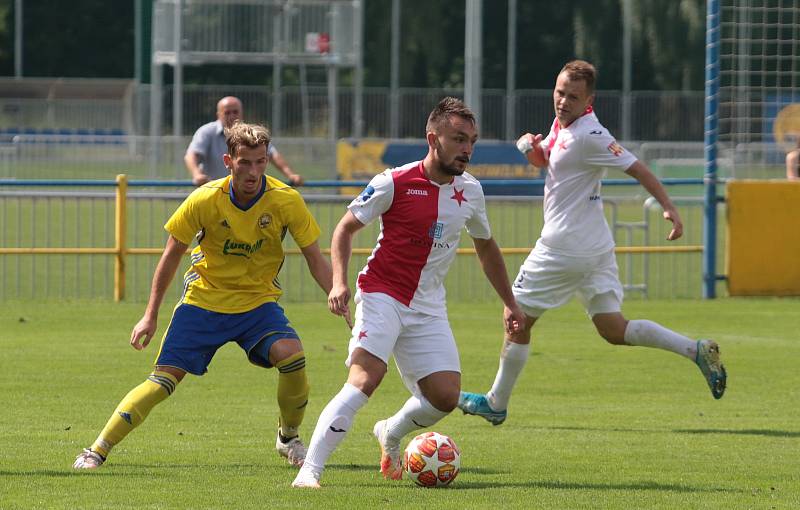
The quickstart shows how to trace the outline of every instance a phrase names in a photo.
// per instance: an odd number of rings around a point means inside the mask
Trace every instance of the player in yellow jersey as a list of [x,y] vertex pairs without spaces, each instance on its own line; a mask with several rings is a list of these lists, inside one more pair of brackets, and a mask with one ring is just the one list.
[[165,249],[154,274],[149,301],[143,317],[133,328],[130,343],[137,350],[145,349],[156,331],[158,311],[166,291],[190,243],[196,237],[199,245],[191,252],[191,265],[184,278],[184,291],[165,334],[152,372],[143,383],[129,392],[119,404],[95,442],[78,456],[73,465],[75,469],[93,469],[102,465],[111,449],[143,421],[154,406],[168,397],[187,373],[203,376],[217,349],[229,341],[237,341],[251,363],[267,368],[275,366],[279,371],[277,394],[280,416],[276,450],[295,466],[303,465],[306,449],[298,435],[309,393],[303,348],[298,335],[277,302],[282,292],[277,277],[284,258],[282,239],[288,231],[301,249],[312,275],[326,294],[332,289],[332,273],[330,263],[321,253],[317,240],[321,231],[298,192],[277,180],[263,175],[268,162],[269,131],[262,126],[237,123],[227,133],[228,152],[222,157],[231,174],[196,189],[182,204],[164,226],[169,235]]

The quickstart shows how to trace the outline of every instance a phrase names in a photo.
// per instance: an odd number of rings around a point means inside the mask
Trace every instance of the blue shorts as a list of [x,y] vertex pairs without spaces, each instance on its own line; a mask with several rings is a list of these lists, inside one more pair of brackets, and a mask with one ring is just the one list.
[[181,304],[176,307],[171,321],[164,336],[155,365],[176,367],[195,375],[203,375],[217,350],[228,342],[235,341],[247,354],[249,361],[253,364],[267,368],[271,367],[268,354],[270,348],[275,341],[286,338],[299,339],[297,332],[290,326],[282,308],[276,302],[268,302],[248,312],[229,314],[210,311],[193,305]]

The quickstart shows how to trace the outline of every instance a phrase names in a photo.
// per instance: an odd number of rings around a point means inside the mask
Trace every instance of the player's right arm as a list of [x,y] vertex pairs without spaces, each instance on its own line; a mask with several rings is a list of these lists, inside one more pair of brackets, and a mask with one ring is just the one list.
[[518,149],[524,155],[525,155],[529,163],[535,167],[542,168],[547,166],[549,159],[547,154],[542,146],[543,137],[541,134],[533,135],[530,133],[526,133],[520,137],[516,143]]
[[188,246],[171,235],[169,235],[165,249],[160,259],[154,274],[148,303],[144,315],[134,327],[131,334],[130,343],[136,350],[142,350],[148,345],[157,328],[157,318],[160,305]]
[[329,310],[334,314],[349,317],[349,301],[351,297],[351,291],[347,283],[348,279],[347,269],[352,251],[352,240],[356,232],[365,226],[359,221],[351,211],[347,211],[334,230],[331,242],[331,263],[333,272],[332,287],[328,298]]

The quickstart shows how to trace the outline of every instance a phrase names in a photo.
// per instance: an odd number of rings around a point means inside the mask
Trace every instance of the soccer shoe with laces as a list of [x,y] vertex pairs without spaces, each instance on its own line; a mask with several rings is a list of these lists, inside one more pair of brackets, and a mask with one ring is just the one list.
[[482,394],[467,392],[460,392],[458,404],[458,408],[462,410],[464,414],[476,415],[482,417],[488,421],[493,425],[499,425],[503,423],[507,416],[507,410],[497,411],[491,408],[486,395]]
[[722,398],[726,388],[727,376],[726,371],[720,360],[720,356],[719,347],[717,343],[711,340],[699,340],[697,343],[697,352],[695,360],[707,382],[713,396],[716,400]]
[[387,420],[382,420],[375,423],[373,429],[373,433],[380,445],[381,449],[381,453],[380,470],[385,479],[398,480],[402,478],[403,469],[402,464],[402,458],[399,441],[393,441],[388,438],[387,431]]
[[301,468],[292,483],[292,487],[297,488],[312,488],[317,489],[321,487],[319,481],[320,475],[309,469]]
[[107,459],[98,453],[86,448],[78,455],[72,466],[75,469],[98,469]]
[[296,437],[289,439],[285,442],[282,441],[279,433],[276,439],[276,449],[281,456],[286,458],[289,463],[297,467],[302,466],[306,456],[307,450],[299,437]]

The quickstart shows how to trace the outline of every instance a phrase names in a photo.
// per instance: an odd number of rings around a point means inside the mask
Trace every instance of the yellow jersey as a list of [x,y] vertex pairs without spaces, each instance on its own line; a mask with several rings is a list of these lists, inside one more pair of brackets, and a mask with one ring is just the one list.
[[300,248],[311,245],[319,238],[320,228],[297,191],[274,178],[263,176],[262,191],[244,209],[233,202],[229,176],[208,183],[197,189],[181,204],[165,225],[167,232],[181,242],[190,245],[194,237],[198,240],[198,246],[191,251],[191,266],[185,274],[182,302],[220,313],[239,313],[251,310],[267,302],[277,301],[282,293],[278,275],[284,260],[282,241],[288,231]]

